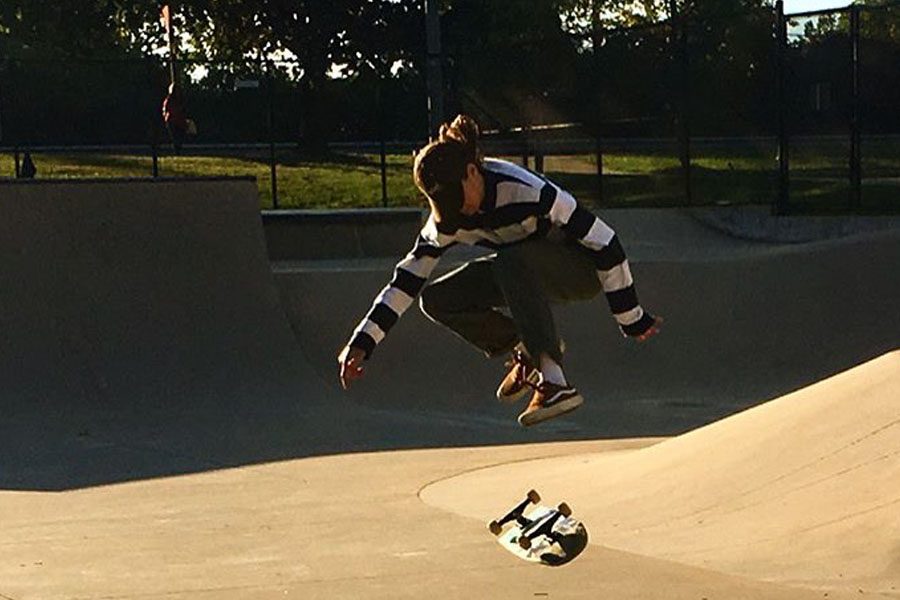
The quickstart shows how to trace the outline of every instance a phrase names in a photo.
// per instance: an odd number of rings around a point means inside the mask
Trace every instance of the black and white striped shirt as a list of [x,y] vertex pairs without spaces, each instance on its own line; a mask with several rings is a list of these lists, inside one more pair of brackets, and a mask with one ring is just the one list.
[[431,215],[420,232],[411,251],[395,267],[392,280],[377,296],[371,309],[352,334],[351,345],[365,351],[367,358],[421,292],[443,253],[458,243],[498,249],[534,236],[545,236],[553,226],[560,229],[571,239],[577,240],[592,259],[613,316],[625,335],[640,336],[653,325],[653,318],[639,304],[627,258],[615,233],[607,224],[578,204],[573,196],[546,179],[520,166],[506,161],[488,158],[484,160],[482,171],[485,179],[485,197],[478,214],[470,217],[463,216],[458,230],[443,231]]

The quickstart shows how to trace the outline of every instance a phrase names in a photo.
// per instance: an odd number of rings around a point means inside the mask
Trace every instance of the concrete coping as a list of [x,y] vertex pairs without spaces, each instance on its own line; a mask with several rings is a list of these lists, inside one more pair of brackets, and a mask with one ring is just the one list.
[[690,209],[690,214],[701,223],[735,238],[772,243],[801,243],[826,240],[896,230],[900,230],[900,215],[865,216],[861,215],[793,215],[782,216],[773,215],[769,207],[759,206],[737,206],[735,207],[707,207]]
[[424,221],[428,209],[412,207],[390,207],[388,208],[333,209],[322,210],[318,209],[295,209],[261,210],[264,221],[301,221],[317,223],[342,223],[351,224],[395,222],[408,222],[412,220]]

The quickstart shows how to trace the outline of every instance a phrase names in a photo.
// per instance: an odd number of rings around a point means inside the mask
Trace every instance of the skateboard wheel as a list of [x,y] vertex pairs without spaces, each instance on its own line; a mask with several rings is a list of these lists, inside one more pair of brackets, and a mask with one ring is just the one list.
[[540,502],[541,498],[538,492],[533,489],[527,493],[528,498],[531,503],[536,504]]
[[561,503],[558,507],[558,511],[566,518],[570,517],[572,513],[571,509],[567,503]]
[[499,536],[502,532],[502,527],[497,521],[493,521],[489,524],[489,528],[492,534]]
[[528,537],[524,536],[522,536],[518,539],[518,543],[521,548],[525,550],[529,550],[531,547],[531,541]]

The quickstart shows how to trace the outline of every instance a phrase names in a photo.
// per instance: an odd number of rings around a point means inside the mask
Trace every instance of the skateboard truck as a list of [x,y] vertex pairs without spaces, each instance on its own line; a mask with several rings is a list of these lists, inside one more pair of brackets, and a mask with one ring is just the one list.
[[588,546],[588,534],[583,524],[573,517],[571,508],[564,501],[554,508],[539,504],[541,497],[535,490],[531,490],[522,501],[503,517],[490,522],[488,526],[500,545],[507,551],[525,561],[556,567],[566,564],[578,556]]
[[495,536],[499,536],[502,532],[504,525],[514,520],[523,528],[529,527],[533,522],[523,516],[525,508],[530,504],[538,504],[541,498],[537,491],[532,489],[528,493],[526,498],[501,519],[492,521],[489,525],[489,529]]
[[553,527],[560,518],[567,518],[571,516],[572,512],[569,506],[565,503],[561,503],[555,511],[545,518],[538,524],[531,523],[532,528],[525,530],[523,527],[523,533],[518,540],[518,544],[522,549],[527,550],[531,548],[533,540],[542,535],[546,536],[556,543],[559,543],[561,537],[553,531]]

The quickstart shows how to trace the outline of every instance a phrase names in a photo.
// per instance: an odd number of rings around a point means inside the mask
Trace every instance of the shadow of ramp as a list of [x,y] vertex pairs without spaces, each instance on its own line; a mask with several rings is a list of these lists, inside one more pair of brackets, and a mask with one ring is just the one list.
[[[262,229],[255,182],[248,178],[162,180],[59,180],[0,183],[3,216],[0,225],[0,327],[6,342],[0,348],[0,490],[65,490],[327,454],[477,443],[500,429],[508,442],[521,438],[514,420],[506,427],[463,411],[423,412],[353,404],[336,388],[335,351],[322,336],[314,342],[329,358],[323,373],[307,364],[290,329],[273,280]],[[326,304],[300,326],[313,335],[322,333],[316,324],[331,315]],[[325,290],[310,290],[318,298]]]
[[293,456],[325,437],[312,425],[310,415],[323,395],[303,387],[308,378],[273,287],[261,226],[255,181],[249,178],[181,180],[71,180],[0,183],[3,217],[0,221],[0,326],[6,343],[0,346],[0,397],[4,418],[0,433],[0,487],[7,489],[63,489],[175,474]]

